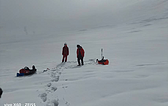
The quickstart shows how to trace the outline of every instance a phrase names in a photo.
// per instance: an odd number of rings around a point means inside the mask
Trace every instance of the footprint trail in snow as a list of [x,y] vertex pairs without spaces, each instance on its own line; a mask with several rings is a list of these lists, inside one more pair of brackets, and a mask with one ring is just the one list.
[[[69,61],[65,63],[61,63],[56,66],[56,67],[51,70],[50,71],[50,78],[51,78],[50,82],[45,85],[45,92],[44,92],[40,94],[39,95],[39,96],[43,102],[43,103],[47,104],[44,106],[57,106],[59,105],[59,101],[63,101],[65,106],[70,106],[70,103],[64,98],[66,97],[61,98],[57,97],[60,95],[56,95],[56,91],[59,89],[64,89],[64,90],[66,93],[65,89],[69,88],[68,87],[68,86],[62,84],[62,87],[59,87],[59,88],[56,86],[58,81],[60,80],[61,74],[63,70],[68,69],[79,68],[81,67],[77,66],[77,61]],[[92,65],[96,64],[95,61],[95,59],[91,59],[87,61],[83,61],[85,62],[85,65]]]

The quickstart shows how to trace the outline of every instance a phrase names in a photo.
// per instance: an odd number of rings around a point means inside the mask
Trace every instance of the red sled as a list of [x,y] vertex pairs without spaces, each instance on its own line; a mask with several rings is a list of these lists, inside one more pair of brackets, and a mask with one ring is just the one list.
[[100,60],[97,59],[97,62],[98,64],[107,65],[109,64],[109,60],[108,59],[104,59]]
[[104,59],[103,53],[103,49],[101,49],[101,55],[102,59],[100,60],[97,59],[96,61],[98,64],[107,65],[109,64],[109,60],[108,59]]

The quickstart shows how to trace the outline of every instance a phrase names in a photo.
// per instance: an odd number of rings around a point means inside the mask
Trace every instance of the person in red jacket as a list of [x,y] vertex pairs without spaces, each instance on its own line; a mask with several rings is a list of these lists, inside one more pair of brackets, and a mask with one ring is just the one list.
[[83,48],[79,45],[77,45],[77,53],[78,65],[78,66],[82,65],[80,63],[80,59],[82,64],[83,66],[84,64],[83,60],[84,56],[84,52],[85,53]]
[[66,43],[64,43],[64,46],[62,50],[62,56],[63,54],[62,62],[64,62],[64,58],[66,63],[67,61],[67,57],[69,54],[69,48],[68,48]]

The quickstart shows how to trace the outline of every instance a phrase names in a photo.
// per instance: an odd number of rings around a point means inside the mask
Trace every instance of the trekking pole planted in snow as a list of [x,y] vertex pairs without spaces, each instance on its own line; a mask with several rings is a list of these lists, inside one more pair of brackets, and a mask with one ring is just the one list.
[[103,49],[101,49],[101,57],[103,60]]

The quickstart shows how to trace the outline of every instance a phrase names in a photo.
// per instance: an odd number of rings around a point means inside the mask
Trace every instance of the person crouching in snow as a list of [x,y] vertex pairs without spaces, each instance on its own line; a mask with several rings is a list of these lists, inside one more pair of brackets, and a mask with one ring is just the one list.
[[77,53],[78,65],[79,67],[81,65],[80,62],[81,59],[82,65],[84,65],[83,59],[84,57],[84,53],[85,53],[83,48],[79,45],[77,45]]
[[69,54],[69,48],[68,48],[66,43],[64,43],[64,46],[62,50],[62,56],[63,54],[62,62],[64,62],[64,58],[66,63],[67,61],[67,57]]

